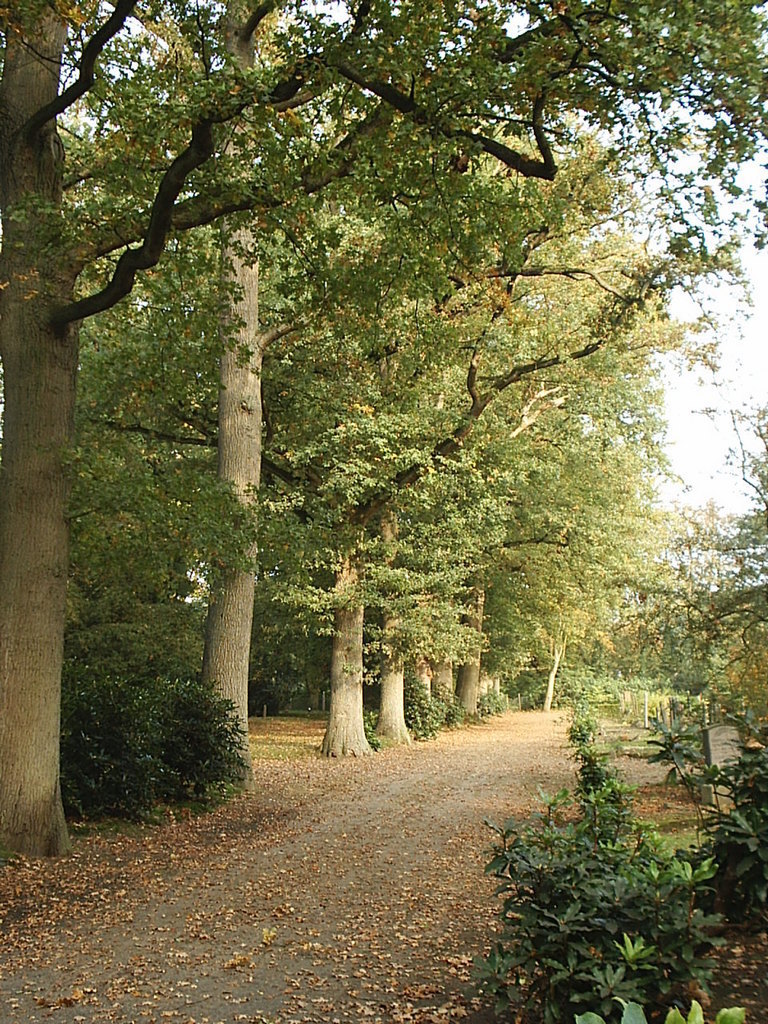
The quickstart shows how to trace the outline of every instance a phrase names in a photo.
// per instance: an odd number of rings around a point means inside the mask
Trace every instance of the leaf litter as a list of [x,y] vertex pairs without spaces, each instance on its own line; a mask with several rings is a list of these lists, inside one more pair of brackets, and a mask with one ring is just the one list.
[[493,881],[482,874],[491,837],[482,820],[528,815],[538,802],[538,787],[551,792],[573,783],[573,765],[564,746],[565,720],[553,715],[512,713],[479,725],[441,734],[435,742],[384,751],[369,759],[328,761],[316,756],[307,740],[312,727],[319,746],[322,725],[303,723],[302,740],[308,752],[297,760],[256,757],[257,789],[201,817],[169,816],[166,825],[134,829],[130,834],[95,834],[76,839],[74,854],[59,861],[14,861],[0,872],[0,1020],[5,1024],[108,1024],[349,1024],[362,1021],[372,1024],[492,1024],[492,1009],[475,996],[471,962],[492,944],[498,913]]

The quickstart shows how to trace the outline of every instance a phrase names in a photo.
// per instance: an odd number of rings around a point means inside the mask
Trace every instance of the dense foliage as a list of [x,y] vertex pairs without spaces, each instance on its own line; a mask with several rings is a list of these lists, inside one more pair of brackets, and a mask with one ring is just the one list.
[[[705,1024],[704,1012],[700,1003],[694,1000],[686,1018],[677,1008],[673,1008],[668,1011],[664,1019],[664,1024]],[[638,1003],[627,1002],[623,1007],[622,1015],[620,1024],[648,1024],[644,1010]],[[746,1016],[744,1009],[735,1007],[719,1010],[714,1020],[714,1024],[744,1024]],[[605,1019],[601,1016],[592,1012],[578,1015],[575,1019],[575,1024],[606,1024]]]
[[204,798],[222,784],[240,779],[243,767],[239,758],[240,732],[230,704],[208,687],[190,680],[139,682],[98,679],[77,681],[66,687],[62,708],[61,773],[62,794],[67,812],[78,817],[117,815],[133,818],[145,816],[159,801]]
[[692,978],[705,985],[714,964],[709,955],[718,942],[711,928],[720,919],[705,910],[706,897],[717,867],[713,859],[670,849],[631,813],[631,793],[592,745],[594,721],[587,716],[576,719],[571,731],[579,764],[576,820],[571,798],[565,790],[550,800],[530,825],[513,822],[495,829],[499,839],[487,870],[501,879],[503,937],[481,966],[481,985],[503,1007],[524,1008],[549,1024],[572,1019],[573,1014],[595,1008],[610,1021],[618,1020],[620,1000],[663,1002],[681,995]]

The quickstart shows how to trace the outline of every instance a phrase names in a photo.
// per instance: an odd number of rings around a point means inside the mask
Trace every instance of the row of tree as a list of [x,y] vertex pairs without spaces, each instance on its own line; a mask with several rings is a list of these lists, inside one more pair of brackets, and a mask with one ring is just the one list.
[[[197,590],[208,598],[201,671],[245,714],[257,555],[260,574],[289,606],[325,621],[334,638],[332,711],[325,752],[357,750],[363,608],[377,609],[382,647],[395,675],[406,650],[477,664],[480,612],[486,600],[500,623],[518,617],[504,591],[536,589],[551,618],[553,645],[577,632],[578,593],[601,592],[617,571],[610,501],[636,508],[652,450],[647,404],[641,399],[655,352],[676,341],[662,311],[668,290],[727,263],[721,196],[737,193],[736,172],[765,140],[764,13],[759,5],[678,2],[401,4],[201,3],[25,3],[3,12],[0,102],[0,340],[4,394],[0,543],[0,840],[27,854],[61,853],[67,844],[58,783],[58,727],[66,613],[87,626],[100,600],[112,624],[118,591],[103,571],[129,530],[162,549],[163,572],[144,558],[122,563],[156,604],[194,615]],[[73,587],[67,597],[71,526],[77,544]],[[579,492],[562,487],[571,466],[585,482]],[[456,628],[457,595],[469,622]],[[76,408],[76,380],[82,367],[85,387]]]

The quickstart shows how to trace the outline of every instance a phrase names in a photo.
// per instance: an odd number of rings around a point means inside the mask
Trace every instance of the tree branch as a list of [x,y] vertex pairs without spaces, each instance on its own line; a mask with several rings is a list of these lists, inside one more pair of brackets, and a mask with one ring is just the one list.
[[137,4],[138,0],[117,0],[112,13],[105,23],[95,32],[86,45],[81,56],[78,78],[56,98],[38,110],[25,124],[23,131],[28,138],[33,136],[48,122],[65,111],[74,103],[89,91],[95,80],[95,63],[110,40],[120,31],[129,15]]
[[243,25],[238,30],[238,35],[244,43],[251,39],[261,23],[274,9],[276,5],[274,0],[269,0],[256,7]]
[[60,329],[72,321],[81,320],[112,307],[132,290],[137,272],[157,264],[163,251],[167,237],[172,226],[174,205],[189,175],[209,159],[214,149],[212,122],[204,119],[194,127],[189,145],[173,161],[164,175],[156,194],[144,240],[139,247],[127,249],[120,258],[111,279],[102,290],[55,311],[52,317],[52,324]]
[[[487,136],[464,129],[456,129],[444,124],[434,125],[445,138],[459,138],[468,140],[512,169],[527,177],[535,177],[552,180],[555,174],[555,166],[548,145],[543,148],[539,142],[539,134],[543,139],[543,130],[534,124],[534,131],[544,159],[540,161],[530,158],[500,142]],[[425,109],[415,102],[412,96],[402,92],[389,83],[367,78],[346,62],[338,61],[329,65],[363,90],[379,97],[388,105],[402,114],[411,117],[417,124],[430,125],[430,119]]]

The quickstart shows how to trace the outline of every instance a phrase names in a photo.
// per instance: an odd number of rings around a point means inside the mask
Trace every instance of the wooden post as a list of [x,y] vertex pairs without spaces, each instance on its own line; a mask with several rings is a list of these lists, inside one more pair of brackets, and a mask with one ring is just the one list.
[[267,718],[267,706],[265,703],[263,706],[262,718],[265,719]]
[[649,727],[649,694],[647,690],[644,693],[644,713],[643,711],[644,728],[647,730]]

